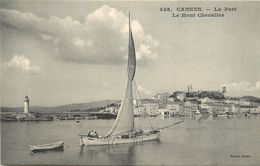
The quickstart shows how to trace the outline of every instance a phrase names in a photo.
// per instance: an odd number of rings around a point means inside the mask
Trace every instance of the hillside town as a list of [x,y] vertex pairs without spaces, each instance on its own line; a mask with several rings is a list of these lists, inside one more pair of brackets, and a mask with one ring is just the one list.
[[[160,116],[165,117],[175,117],[198,116],[211,116],[215,117],[220,116],[228,117],[237,116],[244,116],[249,117],[252,115],[260,115],[260,106],[259,102],[250,100],[246,98],[238,97],[234,97],[226,96],[227,88],[223,87],[221,91],[192,91],[192,85],[188,85],[187,91],[176,91],[172,93],[158,93],[151,98],[143,98],[134,100],[134,117],[143,117],[147,116],[154,117]],[[80,120],[87,119],[85,120],[96,119],[112,119],[116,118],[120,107],[120,101],[114,102],[101,107],[97,107],[85,110],[80,109],[64,110],[60,112],[48,112],[30,111],[29,104],[30,101],[28,96],[25,96],[24,103],[23,112],[7,113],[1,117],[2,120],[9,121],[41,121],[64,120]]]
[[[187,91],[176,91],[171,94],[169,93],[158,93],[151,98],[135,100],[134,101],[135,108],[134,111],[135,116],[146,116],[144,115],[153,116],[187,116],[202,115],[223,116],[227,116],[242,115],[249,116],[252,114],[260,114],[260,108],[259,104],[242,98],[226,96],[227,88],[223,86],[222,91],[192,91],[192,85],[189,85]],[[120,103],[110,105],[103,111],[106,112],[117,113]]]

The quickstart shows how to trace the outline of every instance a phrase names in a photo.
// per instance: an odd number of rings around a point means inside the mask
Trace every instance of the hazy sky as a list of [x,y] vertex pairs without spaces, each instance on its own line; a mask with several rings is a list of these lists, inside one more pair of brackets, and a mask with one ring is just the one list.
[[[212,3],[204,2],[80,2],[70,2],[66,1],[60,2],[43,1],[39,2],[31,1],[22,2],[10,1],[0,1],[1,35],[1,106],[23,106],[24,95],[29,95],[32,105],[39,105],[46,106],[85,102],[106,99],[118,99],[122,98],[126,80],[126,66],[128,39],[127,14],[131,11],[133,35],[135,41],[137,57],[137,64],[136,81],[142,97],[150,97],[159,92],[172,92],[176,90],[186,90],[188,85],[192,85],[194,90],[221,90],[223,85],[227,86],[228,95],[240,96],[245,95],[254,95],[260,97],[260,2],[216,2]],[[170,13],[160,12],[160,7],[186,7],[188,6],[200,6],[204,8],[223,7],[236,7],[238,11],[231,13],[226,13],[224,18],[173,18]]]

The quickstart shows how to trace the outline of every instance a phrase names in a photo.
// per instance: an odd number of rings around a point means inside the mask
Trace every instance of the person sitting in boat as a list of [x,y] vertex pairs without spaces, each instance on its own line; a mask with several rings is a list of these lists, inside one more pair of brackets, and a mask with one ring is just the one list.
[[98,138],[98,135],[96,131],[91,131],[88,133],[88,137],[97,138]]
[[152,130],[151,129],[150,134],[154,134],[160,132],[159,130]]
[[134,131],[134,135],[141,135],[143,132],[143,130],[141,129],[137,129]]
[[126,139],[130,137],[130,133],[125,133],[121,135],[122,140],[123,139]]

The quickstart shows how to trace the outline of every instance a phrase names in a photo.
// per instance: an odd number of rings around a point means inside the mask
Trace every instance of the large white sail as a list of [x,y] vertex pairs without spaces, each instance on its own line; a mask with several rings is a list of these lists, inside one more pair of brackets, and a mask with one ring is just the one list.
[[136,65],[136,59],[134,42],[130,23],[130,13],[129,16],[129,35],[128,54],[128,66],[127,70],[128,74],[128,78],[126,86],[124,98],[123,99],[116,119],[112,127],[106,136],[117,135],[125,133],[132,132],[134,129],[134,121],[133,102],[133,91],[132,86],[135,73]]

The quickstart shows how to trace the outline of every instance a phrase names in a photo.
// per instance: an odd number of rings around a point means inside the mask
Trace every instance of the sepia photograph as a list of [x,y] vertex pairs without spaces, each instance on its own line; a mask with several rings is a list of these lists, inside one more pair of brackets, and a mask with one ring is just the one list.
[[82,0],[77,1],[63,0],[1,0],[0,5],[0,98],[1,122],[0,165],[156,165],[221,165],[251,165],[260,166],[260,1],[148,1],[104,1]]

